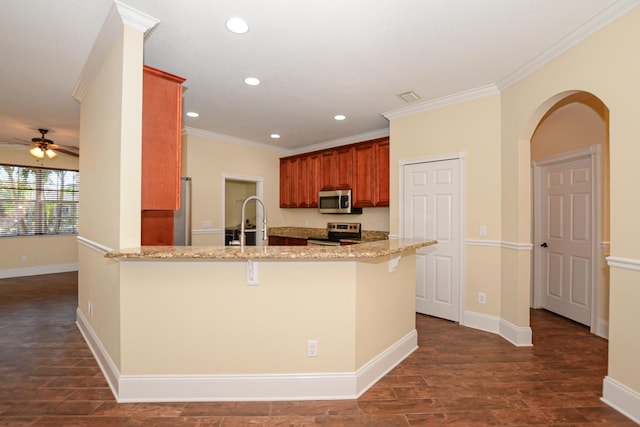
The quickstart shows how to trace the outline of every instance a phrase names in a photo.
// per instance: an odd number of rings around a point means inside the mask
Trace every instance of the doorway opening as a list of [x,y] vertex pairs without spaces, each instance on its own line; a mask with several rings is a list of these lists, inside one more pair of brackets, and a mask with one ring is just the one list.
[[[258,196],[262,201],[263,195],[263,178],[232,175],[223,175],[222,208],[222,216],[225,227],[225,245],[229,245],[233,241],[239,239],[242,217],[242,207],[245,200],[252,196]],[[264,214],[255,201],[251,201],[246,205],[245,218],[246,244],[249,246],[263,246],[263,240],[255,237],[261,234]]]
[[606,338],[608,334],[609,275],[605,257],[609,255],[608,134],[608,110],[601,100],[588,92],[569,92],[559,99],[544,113],[530,139],[532,174],[532,239],[534,246],[532,254],[531,308],[543,308],[589,326],[592,333]]

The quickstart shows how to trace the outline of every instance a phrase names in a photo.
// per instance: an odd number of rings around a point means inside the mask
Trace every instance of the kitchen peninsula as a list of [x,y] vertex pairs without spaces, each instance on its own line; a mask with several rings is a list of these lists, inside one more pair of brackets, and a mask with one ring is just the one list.
[[[390,239],[346,246],[324,247],[259,246],[255,247],[142,247],[105,253],[107,262],[115,262],[120,276],[120,288],[109,301],[92,301],[91,319],[78,310],[78,324],[100,364],[118,401],[274,400],[327,399],[355,399],[417,348],[417,335],[415,327],[415,250],[437,242],[424,240]],[[118,321],[116,325],[96,324],[95,314],[104,310],[116,312]],[[117,354],[107,352],[101,343],[116,333],[121,337]]]

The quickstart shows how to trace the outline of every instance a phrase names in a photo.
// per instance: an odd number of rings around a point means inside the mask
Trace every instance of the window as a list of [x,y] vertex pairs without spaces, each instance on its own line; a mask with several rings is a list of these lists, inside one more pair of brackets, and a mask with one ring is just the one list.
[[10,236],[56,235],[65,234],[77,234],[78,224],[79,171],[5,165],[0,164],[0,237]]

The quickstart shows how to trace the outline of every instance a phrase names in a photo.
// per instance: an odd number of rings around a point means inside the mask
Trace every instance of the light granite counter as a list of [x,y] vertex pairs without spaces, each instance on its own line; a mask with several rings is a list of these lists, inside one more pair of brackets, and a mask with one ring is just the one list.
[[246,246],[242,248],[235,246],[146,246],[109,252],[104,257],[122,260],[187,260],[191,259],[206,260],[335,260],[343,259],[352,260],[377,258],[427,246],[438,243],[433,240],[399,239],[389,239],[344,246]]

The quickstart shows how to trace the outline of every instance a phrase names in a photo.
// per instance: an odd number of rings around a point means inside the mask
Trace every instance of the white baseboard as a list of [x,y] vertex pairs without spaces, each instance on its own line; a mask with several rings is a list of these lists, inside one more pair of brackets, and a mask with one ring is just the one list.
[[612,407],[629,418],[640,425],[640,393],[630,388],[608,376],[606,376],[603,383],[603,396],[601,400],[608,405]]
[[88,345],[106,379],[108,384],[111,389],[116,399],[118,395],[118,379],[120,376],[120,372],[97,336],[89,323],[83,315],[80,309],[78,307],[76,313],[76,324]]
[[499,317],[491,315],[469,311],[465,311],[464,316],[464,325],[472,328],[481,330],[499,335],[516,346],[532,346],[532,332],[530,327],[519,327]]
[[516,346],[523,347],[528,346],[532,346],[532,331],[530,327],[519,327],[503,319],[500,319],[500,330],[499,334],[506,339]]
[[595,333],[599,336],[603,338],[608,339],[609,337],[609,322],[605,320],[601,319],[598,319],[597,326]]
[[412,331],[355,372],[335,373],[254,374],[240,375],[121,375],[81,312],[77,309],[77,324],[98,362],[118,402],[159,402],[182,401],[249,401],[272,400],[318,400],[355,399],[417,349],[417,330]]
[[78,270],[78,262],[74,263],[51,265],[36,266],[21,268],[0,270],[0,279],[7,278],[31,276],[76,271]]

